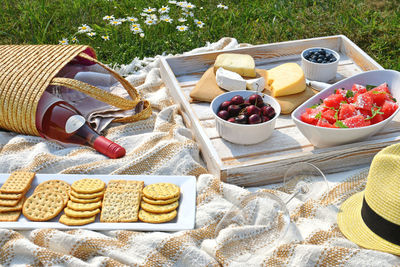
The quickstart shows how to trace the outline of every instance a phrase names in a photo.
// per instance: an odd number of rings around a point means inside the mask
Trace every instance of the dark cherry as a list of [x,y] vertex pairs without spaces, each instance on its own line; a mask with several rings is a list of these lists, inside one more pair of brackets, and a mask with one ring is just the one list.
[[231,102],[229,101],[225,101],[222,103],[221,104],[219,108],[219,110],[227,110],[228,108],[231,104]]
[[231,98],[231,104],[235,105],[239,105],[243,103],[244,103],[244,101],[243,97],[239,95],[235,95],[235,96]]
[[218,117],[219,117],[225,120],[227,120],[229,117],[229,112],[225,110],[221,110],[217,113]]
[[275,115],[275,111],[273,107],[269,105],[267,105],[261,108],[262,114],[262,115],[267,116],[270,118],[273,118]]
[[259,103],[263,103],[263,100],[261,96],[262,95],[254,94],[249,97],[249,102],[254,105],[258,105]]
[[236,123],[235,118],[234,117],[230,117],[227,121],[232,123]]
[[250,116],[254,114],[260,115],[261,113],[260,107],[259,109],[258,107],[254,105],[249,105],[251,106],[247,106],[246,109],[246,113],[249,117]]
[[270,120],[270,118],[266,116],[263,116],[262,114],[262,122],[266,122]]
[[262,120],[260,116],[261,115],[256,114],[252,114],[249,118],[248,120],[249,124],[257,124],[262,122]]
[[243,104],[241,105],[245,107],[246,107],[251,105],[250,101],[247,99],[245,99]]
[[235,122],[241,124],[247,124],[248,122],[248,117],[246,115],[242,114],[236,117],[235,118]]
[[233,117],[237,116],[241,110],[240,106],[238,105],[231,105],[229,106],[227,111],[228,111],[230,116]]

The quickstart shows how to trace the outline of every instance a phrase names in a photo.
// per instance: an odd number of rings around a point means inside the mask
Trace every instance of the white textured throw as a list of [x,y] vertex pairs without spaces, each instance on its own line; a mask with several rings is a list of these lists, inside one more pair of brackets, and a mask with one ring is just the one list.
[[[285,236],[279,240],[279,232],[286,224],[276,201],[265,201],[259,192],[267,192],[282,198],[288,197],[283,192],[269,188],[255,188],[247,189],[221,182],[207,172],[199,157],[199,148],[192,138],[189,130],[185,128],[174,104],[160,77],[159,57],[135,60],[128,66],[122,66],[119,70],[138,90],[143,97],[150,101],[154,111],[153,116],[144,121],[126,124],[111,124],[104,132],[105,136],[127,148],[127,155],[121,159],[111,160],[89,148],[81,146],[64,147],[54,142],[46,141],[41,138],[0,131],[0,173],[9,173],[16,170],[26,170],[42,173],[105,174],[135,174],[198,175],[197,192],[196,224],[194,230],[171,233],[159,232],[142,232],[118,230],[100,232],[84,230],[61,231],[53,229],[40,229],[29,231],[14,231],[10,229],[0,229],[0,264],[13,266],[19,264],[34,266],[233,266],[400,266],[400,258],[390,254],[360,248],[342,235],[336,223],[336,215],[341,204],[347,197],[364,189],[368,169],[331,176],[329,191],[321,195],[315,195],[304,202],[297,200],[291,201],[287,207],[291,221]],[[187,53],[194,53],[241,46],[233,38],[224,38],[219,41]]]

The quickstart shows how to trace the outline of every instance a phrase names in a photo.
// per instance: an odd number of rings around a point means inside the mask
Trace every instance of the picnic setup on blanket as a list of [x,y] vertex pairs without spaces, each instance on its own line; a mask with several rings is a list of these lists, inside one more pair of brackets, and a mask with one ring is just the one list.
[[99,61],[93,48],[82,45],[0,45],[0,264],[7,266],[191,266],[400,266],[400,115],[397,101],[400,97],[400,72],[384,69],[346,36],[337,35],[259,45],[240,43],[230,36],[179,55],[157,56],[112,68]]

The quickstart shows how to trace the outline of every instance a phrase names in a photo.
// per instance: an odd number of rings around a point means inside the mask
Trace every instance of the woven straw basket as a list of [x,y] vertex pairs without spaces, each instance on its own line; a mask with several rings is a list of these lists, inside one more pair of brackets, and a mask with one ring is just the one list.
[[[151,114],[151,108],[149,102],[141,100],[139,95],[134,87],[126,80],[114,71],[103,64],[96,59],[95,51],[91,47],[80,45],[0,45],[0,128],[24,134],[36,135],[39,136],[35,123],[36,109],[41,96],[48,86],[53,85],[64,86],[84,93],[100,101],[124,110],[133,110],[140,101],[144,101],[144,106],[141,112],[129,117],[113,120],[117,122],[132,122],[148,118]],[[69,63],[74,61],[83,62],[87,64],[93,64],[97,63],[108,71],[119,81],[131,97],[131,99],[125,99],[83,82],[67,78],[56,77],[57,73],[65,66]]]

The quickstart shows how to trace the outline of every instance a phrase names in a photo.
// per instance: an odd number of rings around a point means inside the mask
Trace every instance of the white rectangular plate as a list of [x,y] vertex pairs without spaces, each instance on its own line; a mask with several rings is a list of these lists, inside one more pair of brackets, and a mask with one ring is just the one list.
[[[96,178],[100,179],[106,183],[110,180],[118,179],[144,181],[145,186],[150,184],[162,182],[167,182],[175,184],[179,186],[181,191],[177,217],[173,220],[169,222],[158,224],[144,223],[139,221],[130,223],[105,223],[99,221],[99,215],[96,216],[96,222],[81,226],[69,226],[59,223],[58,221],[63,212],[53,219],[46,222],[36,222],[28,220],[22,214],[17,222],[0,222],[0,228],[7,228],[17,230],[26,230],[42,228],[67,229],[76,229],[76,228],[92,230],[128,230],[151,231],[176,231],[193,229],[195,222],[196,196],[196,178],[193,176],[166,176],[161,175],[157,176],[149,175],[98,175],[64,174],[36,174],[30,189],[25,196],[30,197],[37,185],[44,181],[54,179],[63,180],[71,184],[75,181],[84,178]],[[10,174],[0,174],[0,185],[2,185]]]

